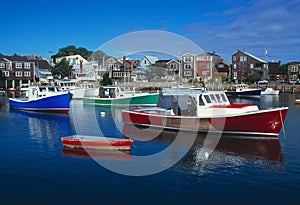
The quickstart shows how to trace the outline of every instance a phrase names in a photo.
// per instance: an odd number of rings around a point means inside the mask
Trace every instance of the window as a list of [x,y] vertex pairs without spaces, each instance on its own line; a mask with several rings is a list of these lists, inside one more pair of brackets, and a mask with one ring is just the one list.
[[222,92],[221,97],[224,102],[228,102],[227,101],[225,94],[224,95]]
[[237,69],[237,67],[235,63],[233,66],[233,69]]
[[247,61],[247,56],[240,56],[240,62],[244,62]]
[[204,97],[207,103],[211,103],[211,101],[208,95],[204,95]]
[[250,64],[250,69],[253,69],[254,67],[254,65],[252,64]]
[[294,66],[291,68],[291,72],[298,72],[298,67],[296,66]]
[[210,96],[211,100],[215,102],[216,103],[217,102],[215,96],[212,94],[210,94]]
[[172,69],[176,69],[177,68],[177,64],[171,64],[170,67]]
[[237,61],[236,60],[236,56],[233,56],[232,59],[233,62]]
[[192,72],[190,71],[185,71],[184,74],[184,76],[192,76]]
[[31,72],[27,71],[25,72],[24,73],[25,78],[26,77],[30,77],[31,76]]
[[218,67],[220,68],[224,68],[224,64],[219,64]]
[[191,56],[186,56],[185,58],[184,56],[184,61],[187,62],[191,62],[192,60]]
[[24,68],[26,69],[30,69],[31,65],[30,67],[30,63],[24,63]]
[[199,98],[199,105],[201,106],[205,105],[204,101],[202,99],[202,95],[200,95]]
[[15,65],[17,69],[23,68],[22,67],[22,63],[16,63]]
[[192,66],[189,64],[185,64],[185,69],[188,70],[192,69]]
[[22,71],[17,71],[15,75],[17,76],[15,77],[22,77]]
[[9,71],[2,71],[2,76],[7,77],[9,77]]
[[5,68],[5,63],[0,63],[0,68]]

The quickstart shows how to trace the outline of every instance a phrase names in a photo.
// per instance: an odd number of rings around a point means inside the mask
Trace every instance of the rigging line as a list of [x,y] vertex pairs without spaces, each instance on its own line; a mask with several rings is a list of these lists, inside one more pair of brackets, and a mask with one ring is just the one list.
[[282,124],[282,128],[284,136],[284,139],[286,139],[286,134],[284,125],[282,117],[282,113],[281,110],[279,110],[281,122]]

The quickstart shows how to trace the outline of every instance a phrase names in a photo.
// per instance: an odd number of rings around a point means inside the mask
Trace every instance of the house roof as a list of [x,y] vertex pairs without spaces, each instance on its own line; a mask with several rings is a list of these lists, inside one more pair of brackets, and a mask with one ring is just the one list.
[[40,69],[49,69],[50,67],[50,63],[49,65],[48,61],[44,60],[32,60],[34,61],[36,66]]
[[0,54],[0,61],[6,61],[4,59],[4,55]]
[[254,59],[263,63],[267,63],[267,62],[249,53],[243,51],[237,50],[245,54],[246,55],[247,55]]
[[[9,61],[18,61],[29,62],[29,61],[26,57],[22,56],[5,56],[3,57]],[[32,62],[31,60],[30,62]]]
[[155,62],[159,60],[156,56],[150,56],[147,55],[143,57],[146,58],[151,64],[155,64]]

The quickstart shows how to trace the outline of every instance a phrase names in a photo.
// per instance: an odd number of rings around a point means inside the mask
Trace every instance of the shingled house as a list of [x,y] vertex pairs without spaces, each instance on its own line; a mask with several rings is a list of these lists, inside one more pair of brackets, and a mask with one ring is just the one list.
[[11,88],[15,88],[25,83],[29,84],[34,81],[35,76],[34,73],[35,64],[33,61],[29,60],[25,57],[19,56],[7,56],[0,54],[0,70],[1,74],[0,81],[0,87],[6,89]]
[[265,60],[260,59],[249,53],[238,50],[235,54],[232,55],[232,66],[231,79],[233,80],[237,80],[242,82],[246,81],[251,74],[257,73],[261,75],[263,79],[266,79],[268,74],[268,64]]

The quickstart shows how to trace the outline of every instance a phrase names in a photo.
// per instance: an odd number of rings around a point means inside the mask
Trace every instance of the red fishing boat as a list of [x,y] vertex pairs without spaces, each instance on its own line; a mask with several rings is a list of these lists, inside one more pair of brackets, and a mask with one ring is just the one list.
[[282,129],[288,111],[288,107],[274,108],[270,108],[262,110],[258,109],[257,105],[251,104],[231,104],[228,99],[224,91],[189,90],[177,90],[173,91],[166,91],[160,94],[159,99],[158,106],[153,108],[147,107],[135,107],[122,110],[122,119],[124,123],[150,127],[156,127],[174,130],[183,130],[205,132],[222,132],[223,134],[256,136],[265,137],[263,136],[273,137],[277,137]]
[[62,143],[65,148],[77,149],[96,150],[130,150],[134,140],[128,139],[111,138],[105,137],[92,136],[80,135],[71,135],[73,136],[63,137],[62,136],[61,141]]

